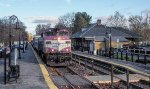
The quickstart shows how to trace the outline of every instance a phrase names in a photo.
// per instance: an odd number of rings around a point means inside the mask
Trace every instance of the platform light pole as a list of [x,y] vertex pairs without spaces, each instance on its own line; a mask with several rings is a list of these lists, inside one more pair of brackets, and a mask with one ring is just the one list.
[[18,20],[17,19],[16,25],[16,29],[18,29],[19,31],[19,54],[18,59],[21,59],[21,55],[20,48],[21,50],[20,43],[21,45],[20,38],[20,33],[19,24]]
[[112,39],[111,38],[112,34],[111,33],[111,27],[110,29],[110,33],[108,34],[109,36],[109,58],[111,58],[112,47],[111,44]]
[[12,25],[12,21],[14,21],[13,16],[10,16],[9,19],[9,46],[10,50],[9,57],[9,67],[11,64],[11,33]]
[[96,44],[95,40],[96,42],[95,38],[96,38],[94,34],[93,37],[93,54],[96,55],[97,55],[97,53],[96,46],[94,45]]
[[[10,36],[10,42],[9,40],[10,44],[9,42],[10,46],[10,50],[11,48],[11,23],[13,20],[13,23],[16,19],[16,29],[15,27],[16,30],[21,28],[19,28],[19,21],[17,16],[13,15],[11,16],[10,17],[10,33],[9,38]],[[19,31],[19,57],[17,58],[21,59],[20,48],[20,30]]]
[[105,42],[105,57],[107,57],[107,39],[108,35],[107,28],[105,25],[105,31],[106,29],[105,36],[104,40]]
[[24,31],[22,34],[23,46],[23,53],[25,53],[25,46],[24,43],[25,45],[24,39],[25,41],[24,35]]
[[107,34],[109,35],[109,56],[111,59],[111,50],[112,52],[111,45],[111,34]]

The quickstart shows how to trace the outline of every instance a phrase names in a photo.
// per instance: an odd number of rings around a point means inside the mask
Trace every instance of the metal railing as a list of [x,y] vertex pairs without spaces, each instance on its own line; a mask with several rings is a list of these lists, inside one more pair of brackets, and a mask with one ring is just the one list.
[[[111,58],[124,60],[129,61],[141,63],[144,63],[145,65],[149,63],[150,63],[150,51],[141,50],[137,49],[130,49],[126,50],[122,50],[118,51],[117,50],[115,51],[114,49],[111,53]],[[107,57],[109,57],[109,53],[107,52],[104,51],[106,50],[97,50],[97,55]]]

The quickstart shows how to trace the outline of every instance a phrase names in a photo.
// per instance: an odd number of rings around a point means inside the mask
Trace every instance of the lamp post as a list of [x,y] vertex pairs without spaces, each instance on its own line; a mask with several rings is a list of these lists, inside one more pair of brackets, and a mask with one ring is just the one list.
[[[10,18],[10,30],[9,34],[10,32],[9,38],[10,36],[9,40],[10,38],[9,42],[10,50],[11,48],[11,26],[12,22],[11,24],[12,20],[14,22],[16,19],[16,28],[14,29],[19,29],[19,21],[17,16],[13,15],[11,16],[10,16],[9,20]],[[21,59],[20,48],[20,30],[19,32],[19,57],[17,58]]]
[[105,57],[107,57],[107,38],[108,34],[106,26],[105,25],[105,29],[106,29],[104,41],[105,41]]
[[25,46],[24,43],[25,45],[24,38],[24,31],[22,35],[23,45],[23,53],[25,53]]
[[[21,59],[21,55],[20,50],[21,49],[20,44],[21,44],[20,41],[20,30],[19,31],[19,54],[18,59]],[[20,29],[18,27],[19,27],[19,22],[17,20],[16,25],[16,29]]]
[[11,64],[11,31],[12,25],[12,21],[14,21],[13,16],[10,16],[9,19],[9,45],[10,49],[9,58],[9,67]]
[[109,57],[111,58],[112,47],[111,46],[111,27],[110,29],[110,33],[108,34],[109,36]]
[[96,41],[95,43],[95,35],[93,35],[93,54],[96,55],[97,53],[96,54],[97,51],[95,45]]
[[112,52],[111,45],[111,34],[109,34],[109,56],[111,59],[111,50]]
[[119,44],[119,39],[117,39],[117,51],[118,53],[119,45],[118,42]]

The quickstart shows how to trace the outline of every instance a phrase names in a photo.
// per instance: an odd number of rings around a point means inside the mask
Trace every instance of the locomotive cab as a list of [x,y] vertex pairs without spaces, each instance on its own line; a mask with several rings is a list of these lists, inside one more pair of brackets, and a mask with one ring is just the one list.
[[68,60],[70,58],[71,48],[71,40],[69,36],[70,36],[70,34],[68,30],[64,29],[61,30],[55,31],[53,31],[51,30],[43,34],[43,44],[44,42],[43,46],[43,50],[44,58],[45,59],[49,61],[56,61],[56,62],[64,60]]

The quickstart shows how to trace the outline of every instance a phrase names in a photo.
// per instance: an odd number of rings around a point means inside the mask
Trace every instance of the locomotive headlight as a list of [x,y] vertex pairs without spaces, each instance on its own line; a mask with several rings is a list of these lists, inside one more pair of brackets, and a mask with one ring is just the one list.
[[52,53],[54,50],[55,49],[52,49]]
[[69,51],[67,48],[66,51]]
[[59,38],[58,36],[58,40],[61,40],[60,36]]

